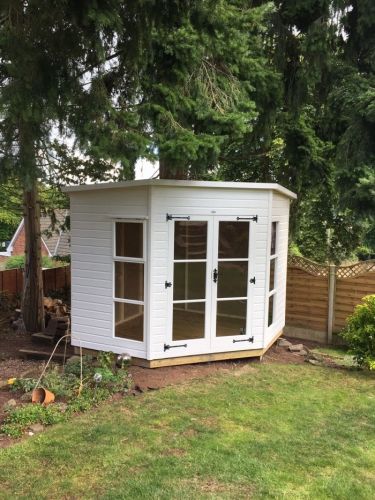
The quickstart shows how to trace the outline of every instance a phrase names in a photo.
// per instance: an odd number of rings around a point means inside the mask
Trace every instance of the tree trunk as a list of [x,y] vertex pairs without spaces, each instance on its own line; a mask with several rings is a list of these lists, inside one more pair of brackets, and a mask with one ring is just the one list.
[[23,198],[24,218],[25,240],[25,262],[24,285],[22,305],[22,315],[26,330],[30,332],[38,332],[42,331],[44,324],[43,285],[41,255],[40,205],[39,207],[37,184],[36,183],[29,189],[24,189]]
[[167,159],[161,156],[159,158],[159,175],[160,179],[173,179],[186,180],[188,177],[188,168],[184,166],[176,164],[171,162]]
[[22,302],[22,315],[26,330],[29,332],[39,332],[43,330],[44,322],[43,286],[41,254],[40,206],[38,196],[38,184],[36,163],[35,156],[35,145],[31,127],[24,123],[21,118],[19,128],[19,139],[20,163],[23,186],[23,205],[25,240],[25,260],[24,283]]

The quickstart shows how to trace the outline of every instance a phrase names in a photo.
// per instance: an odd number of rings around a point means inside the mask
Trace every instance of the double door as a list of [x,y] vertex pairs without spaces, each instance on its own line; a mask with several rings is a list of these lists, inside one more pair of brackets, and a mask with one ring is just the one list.
[[216,352],[232,350],[251,349],[253,340],[251,328],[252,293],[255,281],[252,257],[253,227],[252,217],[240,216],[172,216],[169,225],[169,255],[170,259],[169,280],[165,283],[169,296],[169,341],[165,345],[165,350],[173,350],[175,355],[186,355],[207,352]]

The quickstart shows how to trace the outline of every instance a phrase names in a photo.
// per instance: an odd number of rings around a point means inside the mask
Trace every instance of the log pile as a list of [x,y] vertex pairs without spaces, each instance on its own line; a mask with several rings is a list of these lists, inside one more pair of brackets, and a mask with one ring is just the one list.
[[50,297],[44,297],[45,321],[45,328],[42,333],[51,337],[55,340],[57,340],[66,334],[69,328],[70,320],[70,312],[67,305],[58,299],[54,299]]
[[[45,327],[43,331],[32,335],[32,340],[45,341],[53,343],[63,336],[68,332],[70,324],[70,311],[67,305],[63,303],[63,301],[49,297],[45,297],[44,300],[45,322]],[[20,309],[16,309],[10,319],[11,327],[21,333],[25,332],[24,327],[22,328],[23,323]]]
[[68,316],[69,312],[68,306],[61,301],[63,300],[56,299],[50,298],[52,297],[44,297],[44,306],[45,314],[48,315],[55,317],[61,317]]

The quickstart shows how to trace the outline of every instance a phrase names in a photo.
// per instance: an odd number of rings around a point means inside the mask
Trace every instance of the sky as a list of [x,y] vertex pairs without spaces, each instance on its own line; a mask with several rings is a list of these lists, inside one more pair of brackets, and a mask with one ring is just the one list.
[[137,161],[135,169],[135,178],[138,179],[149,179],[155,177],[158,173],[158,171],[159,167],[158,162],[150,162],[149,160],[143,159],[142,158]]

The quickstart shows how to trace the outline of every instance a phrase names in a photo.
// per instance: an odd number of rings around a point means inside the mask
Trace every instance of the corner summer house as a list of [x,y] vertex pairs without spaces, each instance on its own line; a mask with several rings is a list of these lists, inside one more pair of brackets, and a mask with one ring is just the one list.
[[66,187],[71,203],[72,315],[72,345],[83,348],[129,354],[141,365],[152,367],[221,359],[261,356],[282,332],[285,322],[285,312],[289,206],[295,194],[276,184],[162,180],[142,180]]

